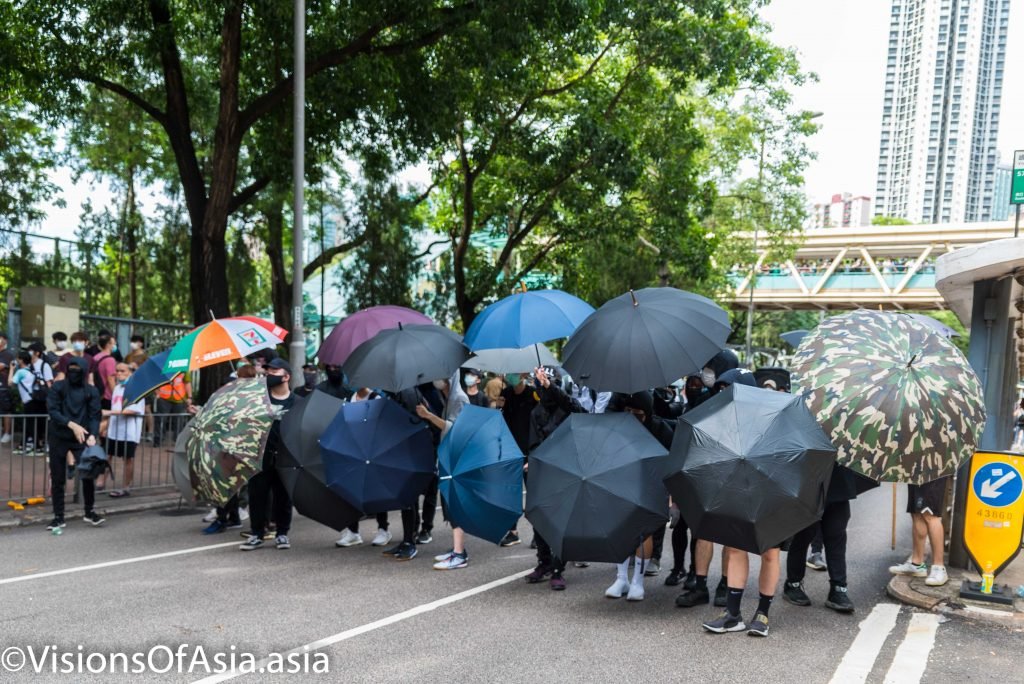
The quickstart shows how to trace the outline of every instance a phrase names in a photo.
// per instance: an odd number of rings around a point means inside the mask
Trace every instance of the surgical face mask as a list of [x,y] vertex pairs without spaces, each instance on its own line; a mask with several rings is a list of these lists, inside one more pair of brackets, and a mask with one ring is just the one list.
[[77,352],[84,352],[86,347],[85,343],[81,341],[75,341],[72,345],[73,350]]
[[117,381],[122,385],[126,385],[128,382],[130,378],[124,378],[124,379]]
[[268,374],[266,377],[266,381],[268,388],[274,388],[282,384],[285,380],[285,376],[279,375],[272,375]]
[[132,351],[138,351],[141,347],[141,343],[137,342],[130,342],[130,347]]
[[521,381],[521,374],[509,374],[506,376],[506,380],[509,385],[513,387],[519,385]]
[[444,390],[447,384],[445,380],[436,380],[432,382],[434,388],[438,390]]
[[706,368],[701,371],[701,380],[705,387],[710,388],[714,386],[716,378],[715,372],[707,368]]
[[118,352],[118,348],[116,344],[112,347],[111,352],[111,354],[114,354]]
[[55,344],[57,350],[62,351],[66,349],[67,345],[67,341],[57,341]]
[[478,377],[474,375],[467,375],[465,378],[465,383],[467,387],[472,387],[477,385],[479,381]]

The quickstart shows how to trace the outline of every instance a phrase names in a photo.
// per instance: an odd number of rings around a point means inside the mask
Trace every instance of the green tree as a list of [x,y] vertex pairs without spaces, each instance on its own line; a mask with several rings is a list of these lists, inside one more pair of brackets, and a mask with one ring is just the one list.
[[911,221],[905,218],[892,216],[874,216],[871,221],[871,225],[878,226],[893,226],[912,225]]
[[59,189],[50,179],[49,172],[61,159],[56,152],[54,135],[39,123],[32,109],[12,95],[5,98],[0,87],[0,248],[8,247],[12,244],[10,231],[29,226],[45,217],[44,202],[63,207],[65,202],[59,196]]

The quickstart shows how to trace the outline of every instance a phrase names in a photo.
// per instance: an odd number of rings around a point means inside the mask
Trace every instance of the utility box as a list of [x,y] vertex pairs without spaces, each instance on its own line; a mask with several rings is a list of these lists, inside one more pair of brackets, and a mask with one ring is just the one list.
[[26,287],[20,289],[21,317],[21,340],[23,345],[35,342],[41,342],[49,348],[52,335],[58,331],[64,332],[69,336],[79,328],[80,304],[80,293],[76,291],[47,287]]

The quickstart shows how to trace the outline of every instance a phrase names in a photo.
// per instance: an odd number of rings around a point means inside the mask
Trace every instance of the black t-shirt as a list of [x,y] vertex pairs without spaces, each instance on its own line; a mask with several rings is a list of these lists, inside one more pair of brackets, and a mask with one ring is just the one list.
[[470,395],[467,392],[467,396],[470,404],[481,407],[487,408],[489,404],[487,397],[485,393],[480,391],[475,394]]
[[[276,467],[276,458],[282,447],[280,427],[281,421],[278,419],[273,422],[271,426],[264,454],[263,463],[263,469],[268,470]],[[270,401],[272,405],[281,407],[281,417],[286,412],[291,409],[296,400],[296,395],[292,391],[286,398],[279,399],[270,394]]]
[[7,348],[0,352],[0,362],[3,366],[0,370],[0,387],[6,387],[14,365],[15,357],[14,353],[8,348]]
[[530,444],[530,433],[531,415],[538,402],[535,397],[533,387],[528,385],[522,392],[517,394],[513,388],[507,387],[502,394],[505,400],[502,411],[507,424],[517,444],[524,454],[528,453]]

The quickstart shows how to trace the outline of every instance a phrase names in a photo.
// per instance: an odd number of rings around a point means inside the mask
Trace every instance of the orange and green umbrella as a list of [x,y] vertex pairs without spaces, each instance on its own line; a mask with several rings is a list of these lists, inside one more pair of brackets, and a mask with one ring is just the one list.
[[273,323],[256,317],[242,316],[214,320],[196,328],[176,343],[169,353],[163,367],[164,374],[188,372],[219,363],[244,357],[264,349],[273,348],[282,343],[287,333],[285,329]]

